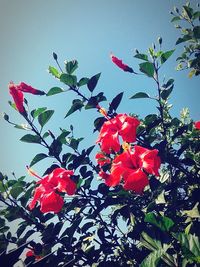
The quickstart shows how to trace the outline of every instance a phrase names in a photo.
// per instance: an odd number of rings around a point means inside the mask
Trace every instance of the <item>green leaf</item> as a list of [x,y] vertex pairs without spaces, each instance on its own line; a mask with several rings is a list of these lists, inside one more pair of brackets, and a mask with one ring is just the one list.
[[164,253],[163,250],[159,249],[157,250],[156,250],[152,252],[144,259],[140,265],[140,267],[157,267],[159,262],[161,259],[161,257],[163,254]]
[[176,41],[176,45],[181,44],[179,43],[185,42],[192,39],[193,38],[189,35],[184,35],[184,37],[177,38],[179,39]]
[[71,87],[71,86],[75,86],[77,83],[77,77],[73,75],[65,74],[61,74],[60,79],[60,81],[67,85]]
[[170,89],[166,89],[161,92],[161,95],[162,99],[166,100],[169,96],[171,93],[173,89],[173,87],[168,88]]
[[161,54],[161,64],[162,64],[166,61],[167,61],[168,58],[174,53],[175,49],[171,50],[165,52]]
[[194,36],[196,39],[200,39],[200,26],[195,26],[193,30]]
[[15,186],[11,188],[10,193],[12,196],[12,197],[16,199],[24,190],[25,189],[21,186]]
[[65,91],[59,87],[54,87],[50,89],[46,95],[49,96],[63,92]]
[[198,12],[194,12],[193,17],[194,20],[200,17],[200,11],[196,11]]
[[95,88],[97,84],[100,77],[101,73],[99,73],[90,78],[87,84],[87,86],[90,91],[90,92],[94,92],[93,91]]
[[60,78],[60,73],[59,72],[55,67],[49,66],[48,70],[50,74],[51,73],[54,77],[59,78]]
[[79,110],[84,106],[83,101],[82,101],[79,99],[74,99],[72,103],[72,105],[70,109],[65,116],[65,118],[76,111]]
[[184,14],[187,18],[191,19],[193,15],[193,9],[188,6],[183,6],[183,10]]
[[147,62],[139,64],[140,68],[140,71],[147,75],[147,76],[152,77],[154,76],[154,67],[153,63]]
[[97,108],[95,107],[97,106],[99,102],[106,101],[106,98],[103,94],[103,92],[100,92],[98,95],[91,97],[85,107],[85,109]]
[[121,101],[123,96],[123,92],[119,93],[116,97],[114,97],[110,105],[109,110],[111,109],[112,110],[116,111]]
[[148,61],[148,55],[144,54],[137,53],[134,57],[145,61]]
[[42,113],[47,109],[46,107],[42,107],[42,108],[35,109],[31,111],[31,115],[34,119],[35,118]]
[[147,93],[141,92],[139,92],[137,93],[131,97],[129,98],[131,99],[144,98],[150,98],[150,97]]
[[47,110],[45,111],[38,116],[38,121],[42,128],[46,123],[47,123],[52,116],[54,112],[54,110]]
[[24,142],[31,143],[41,143],[41,141],[40,137],[36,135],[27,134],[23,136],[20,140]]
[[169,231],[174,224],[174,223],[169,217],[157,215],[155,213],[151,212],[150,212],[146,214],[145,217],[144,221],[152,224],[156,226],[162,230],[163,231]]
[[40,153],[36,155],[33,159],[30,164],[30,168],[31,167],[38,162],[47,157],[49,157],[47,155],[43,153]]
[[89,79],[89,78],[88,78],[85,77],[81,78],[77,85],[80,87],[86,85],[88,83]]
[[173,22],[177,21],[181,19],[179,16],[176,16],[172,18],[171,21],[172,22]]
[[66,69],[66,72],[71,75],[78,67],[78,61],[76,60],[71,60],[73,61],[66,62],[66,67],[65,65]]

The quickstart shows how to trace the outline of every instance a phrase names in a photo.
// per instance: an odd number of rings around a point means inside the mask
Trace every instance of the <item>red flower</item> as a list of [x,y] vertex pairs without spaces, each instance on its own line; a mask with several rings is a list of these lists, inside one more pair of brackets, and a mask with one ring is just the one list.
[[141,195],[145,187],[149,183],[148,180],[147,175],[143,170],[150,174],[159,175],[158,170],[160,166],[160,159],[157,155],[159,151],[155,149],[153,150],[149,150],[145,148],[139,146],[135,146],[135,150],[133,152],[130,147],[129,149],[125,151],[114,159],[111,169],[110,174],[108,174],[102,171],[98,174],[105,180],[106,185],[111,186],[115,186],[119,184],[123,180],[124,184],[123,185],[124,189],[133,191]]
[[16,86],[18,90],[28,93],[30,93],[36,95],[44,95],[45,93],[45,92],[34,88],[29,85],[25,84],[27,83],[22,82],[18,85],[14,85]]
[[17,89],[13,83],[10,83],[9,86],[9,91],[12,96],[16,106],[17,110],[21,113],[25,113],[25,109],[23,105],[24,97],[22,92]]
[[40,256],[35,254],[33,250],[28,250],[26,253],[26,257],[35,257],[36,260],[39,260],[43,257]]
[[119,136],[121,136],[124,142],[135,142],[136,140],[136,130],[137,128],[140,123],[138,119],[127,115],[128,114],[118,114],[117,116],[105,122],[104,123],[100,131],[99,136],[96,142],[101,144],[101,150],[107,154],[111,153],[112,151],[117,152],[120,150],[120,147]]
[[110,54],[112,62],[116,65],[123,70],[127,72],[133,73],[134,72],[132,68],[122,62],[122,60],[121,60],[116,57],[111,53],[111,56]]
[[72,181],[70,177],[74,174],[72,170],[66,170],[62,168],[56,168],[52,173],[48,175],[43,178],[38,182],[36,183],[40,185],[35,189],[34,196],[32,200],[28,205],[31,211],[39,201],[41,206],[40,209],[42,213],[51,212],[57,213],[62,209],[64,202],[61,196],[55,192],[55,191],[68,193],[66,194],[71,195],[75,194],[76,188],[76,183]]
[[109,158],[105,155],[103,154],[105,153],[100,152],[96,154],[95,159],[96,159],[98,164],[101,166],[106,165],[104,164],[109,164],[111,162],[110,158]]
[[198,121],[194,123],[195,128],[198,130],[200,130],[200,121]]

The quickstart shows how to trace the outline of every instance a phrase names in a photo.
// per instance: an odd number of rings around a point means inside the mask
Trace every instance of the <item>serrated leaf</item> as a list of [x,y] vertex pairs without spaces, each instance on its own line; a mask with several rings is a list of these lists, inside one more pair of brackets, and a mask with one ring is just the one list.
[[54,110],[47,110],[45,111],[38,116],[38,121],[42,128],[46,123],[47,123],[54,113]]
[[87,86],[90,91],[90,92],[94,92],[93,91],[95,88],[97,84],[100,77],[101,73],[99,73],[90,78],[87,84]]
[[88,78],[85,77],[81,78],[77,85],[80,87],[86,85],[88,83],[89,79],[89,78]]
[[36,155],[33,159],[30,164],[30,168],[31,167],[38,162],[47,157],[49,157],[47,155],[43,153],[40,153]]
[[147,76],[152,77],[154,76],[154,67],[153,63],[147,62],[139,64],[140,68],[140,71],[147,75]]
[[141,92],[139,92],[137,93],[131,97],[129,98],[131,99],[144,98],[150,98],[150,97],[147,93]]
[[54,77],[59,78],[60,78],[60,73],[59,72],[55,67],[49,66],[48,70],[50,74],[51,73]]
[[24,142],[31,143],[41,143],[41,141],[40,137],[36,135],[27,134],[23,136],[20,140]]
[[174,53],[175,49],[171,50],[165,52],[161,54],[161,64],[162,64],[166,61],[167,61],[168,58]]
[[71,86],[75,86],[77,83],[77,77],[74,75],[65,74],[61,74],[60,79],[60,81],[67,85],[71,87]]
[[121,101],[123,96],[123,92],[119,93],[116,97],[114,97],[110,105],[109,109],[112,111],[112,110],[116,111]]
[[47,96],[49,96],[63,92],[65,91],[59,87],[54,87],[50,89],[46,95]]
[[134,57],[142,60],[148,61],[148,55],[144,54],[137,53]]
[[74,99],[72,103],[72,105],[70,109],[65,116],[65,118],[76,111],[79,110],[84,106],[83,101],[82,101],[79,99]]
[[65,68],[66,66],[66,72],[71,75],[78,67],[78,61],[76,60],[71,60],[73,61],[66,62]]
[[31,111],[31,115],[34,119],[35,118],[42,113],[47,109],[46,107],[42,107],[42,108],[35,109]]

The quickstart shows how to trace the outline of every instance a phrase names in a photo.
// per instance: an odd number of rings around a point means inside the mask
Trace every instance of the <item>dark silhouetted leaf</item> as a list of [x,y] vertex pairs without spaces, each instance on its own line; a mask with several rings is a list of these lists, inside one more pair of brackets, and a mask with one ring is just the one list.
[[101,73],[99,73],[90,78],[87,84],[87,86],[90,91],[90,92],[94,92],[93,91],[95,88],[100,77]]
[[119,93],[115,98],[114,97],[110,105],[109,109],[112,113],[113,110],[116,111],[121,101],[123,96],[123,92]]

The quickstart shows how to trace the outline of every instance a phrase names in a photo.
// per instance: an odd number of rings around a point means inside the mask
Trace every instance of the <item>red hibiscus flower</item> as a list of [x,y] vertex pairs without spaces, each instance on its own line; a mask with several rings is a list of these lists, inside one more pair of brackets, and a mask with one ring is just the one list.
[[113,63],[126,72],[134,73],[132,72],[134,72],[132,68],[122,62],[122,60],[121,60],[116,57],[111,53],[111,54],[110,56]]
[[119,136],[121,136],[124,142],[135,142],[136,140],[136,130],[137,128],[140,123],[138,119],[127,115],[128,114],[118,114],[117,116],[105,122],[104,123],[100,131],[99,136],[96,142],[101,144],[101,150],[107,154],[111,153],[112,151],[117,152],[120,150],[120,147]]
[[200,121],[198,121],[194,123],[195,128],[198,130],[200,130]]
[[[73,171],[69,170],[66,170],[62,168],[56,168],[52,173],[48,175],[43,178],[38,182],[36,183],[40,185],[35,189],[35,190],[33,198],[29,204],[29,207],[31,211],[35,206],[37,202],[40,202],[40,209],[42,213],[51,212],[58,213],[62,209],[64,202],[62,198],[59,194],[56,193],[56,191],[61,192],[67,193],[68,195],[72,195],[74,194],[76,190],[76,186],[75,182],[72,181],[70,177],[73,175]],[[33,172],[32,173],[34,176]]]
[[16,86],[18,90],[28,93],[30,93],[36,95],[44,95],[45,93],[46,92],[33,88],[32,86],[25,84],[27,83],[22,82],[18,85],[14,85]]
[[10,83],[9,86],[9,91],[11,95],[12,96],[16,106],[17,110],[21,113],[25,113],[25,109],[23,105],[24,97],[22,92],[17,89],[14,85],[15,84]]
[[161,164],[160,159],[157,154],[158,154],[158,150],[154,149],[155,150],[149,150],[145,148],[139,146],[135,146],[135,150],[134,151],[130,148],[115,158],[112,165],[111,169],[110,174],[108,174],[102,171],[98,174],[104,179],[105,179],[105,183],[109,186],[116,186],[122,181],[124,182],[123,186],[125,190],[131,190],[139,194],[141,194],[146,186],[149,184],[148,180],[147,175],[144,171],[150,174],[159,175],[158,170]]
[[106,165],[104,164],[109,164],[111,162],[110,158],[109,158],[105,155],[103,154],[105,153],[100,152],[96,154],[95,159],[96,159],[98,164],[101,166]]

